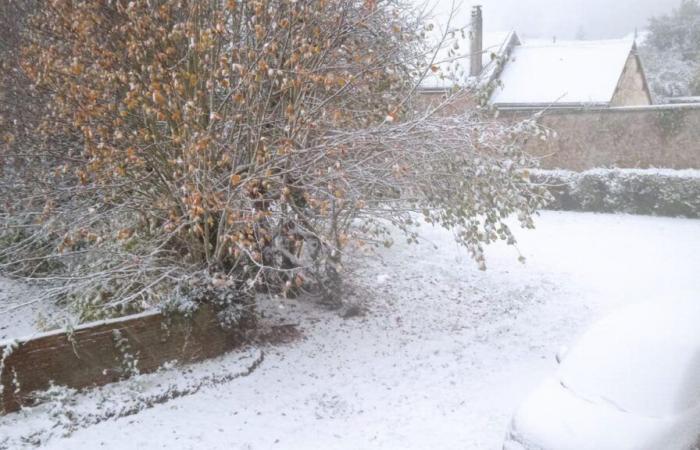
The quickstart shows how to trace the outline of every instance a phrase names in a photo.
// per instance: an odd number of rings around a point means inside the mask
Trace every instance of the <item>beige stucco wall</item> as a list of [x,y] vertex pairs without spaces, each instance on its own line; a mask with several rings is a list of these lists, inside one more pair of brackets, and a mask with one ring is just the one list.
[[[548,110],[539,121],[549,129],[556,131],[557,136],[544,143],[539,140],[529,141],[527,151],[541,158],[542,168],[557,168],[580,171],[598,167],[700,169],[700,105],[654,105],[630,108],[559,110]],[[474,107],[476,103],[473,97],[466,96],[457,100],[442,113],[448,114],[459,113]],[[534,110],[516,112],[501,109],[498,120],[513,121],[535,114]],[[422,105],[435,104],[444,100],[444,94],[422,95]]]
[[628,106],[647,105],[652,103],[648,93],[643,72],[637,56],[632,52],[628,57],[616,90],[611,101],[611,106]]
[[[673,106],[656,106],[627,109],[613,109],[566,111],[553,111],[545,114],[540,120],[543,125],[555,131],[558,135],[545,143],[533,140],[529,143],[527,149],[530,153],[542,157],[541,162],[543,168],[557,168],[580,171],[598,167],[700,169],[700,106],[677,105]],[[521,118],[528,113],[507,114],[501,111],[501,116],[505,121]]]
[[[421,110],[426,109],[440,108],[438,112],[442,115],[449,115],[460,114],[478,107],[479,102],[477,98],[470,94],[466,93],[459,93],[455,94],[448,91],[420,91],[416,97],[414,103],[414,107]],[[445,101],[449,98],[448,102]]]

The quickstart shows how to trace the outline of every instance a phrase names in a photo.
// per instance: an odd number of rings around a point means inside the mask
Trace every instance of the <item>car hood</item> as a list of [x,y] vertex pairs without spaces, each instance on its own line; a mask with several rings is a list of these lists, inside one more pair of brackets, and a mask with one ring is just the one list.
[[694,415],[695,421],[676,418],[658,418],[639,416],[623,411],[616,405],[599,398],[582,398],[562,384],[560,379],[553,377],[548,379],[526,399],[513,417],[505,441],[515,441],[528,449],[587,450],[624,449],[686,448],[695,431],[680,433],[674,431],[684,424],[697,423],[698,416]]
[[581,397],[599,399],[618,409],[638,415],[661,418],[680,414],[700,404],[700,301],[677,302],[665,301],[632,305],[622,309],[592,326],[578,341],[566,356],[557,373],[558,378]]

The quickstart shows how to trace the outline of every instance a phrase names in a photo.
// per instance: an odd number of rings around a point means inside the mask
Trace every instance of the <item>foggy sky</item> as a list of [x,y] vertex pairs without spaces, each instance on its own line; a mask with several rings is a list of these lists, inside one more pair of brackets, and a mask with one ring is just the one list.
[[[466,25],[469,20],[469,13],[472,4],[481,4],[483,8],[485,31],[505,31],[514,29],[523,37],[554,37],[565,39],[573,39],[580,29],[586,39],[618,38],[634,32],[635,28],[645,29],[649,17],[669,12],[680,4],[680,0],[478,0],[464,0],[461,4],[458,25]],[[452,0],[429,0],[437,20],[442,21],[451,7]]]

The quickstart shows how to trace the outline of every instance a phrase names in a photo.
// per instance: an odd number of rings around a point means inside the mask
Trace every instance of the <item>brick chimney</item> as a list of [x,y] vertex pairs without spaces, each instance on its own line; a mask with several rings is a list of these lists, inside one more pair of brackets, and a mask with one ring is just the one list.
[[472,8],[471,19],[470,44],[470,76],[474,77],[479,76],[482,70],[483,37],[483,23],[481,5],[477,5]]

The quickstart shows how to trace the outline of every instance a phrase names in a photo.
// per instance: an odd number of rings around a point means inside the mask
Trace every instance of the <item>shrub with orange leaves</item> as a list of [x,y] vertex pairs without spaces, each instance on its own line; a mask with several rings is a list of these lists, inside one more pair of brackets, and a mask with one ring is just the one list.
[[[541,204],[542,192],[529,184],[518,170],[534,162],[519,150],[523,139],[540,132],[532,123],[507,127],[467,113],[452,119],[416,111],[412,100],[417,82],[427,71],[422,22],[402,0],[69,0],[38,0],[22,31],[21,72],[47,100],[35,133],[49,140],[63,134],[72,138],[51,147],[60,156],[45,166],[41,181],[56,180],[56,190],[44,188],[46,204],[34,203],[47,213],[31,218],[26,239],[41,240],[45,258],[61,261],[63,288],[53,290],[111,310],[148,306],[192,289],[185,287],[194,272],[227,279],[234,290],[309,290],[335,302],[339,283],[340,256],[348,242],[380,242],[391,222],[410,233],[411,211],[424,211],[428,220],[463,230],[458,238],[483,263],[481,244],[513,237],[502,219],[515,211],[526,226],[531,226],[530,214]],[[30,261],[10,257],[21,245],[0,251],[1,270],[36,274]],[[36,180],[24,178],[24,185],[35,186]]]

